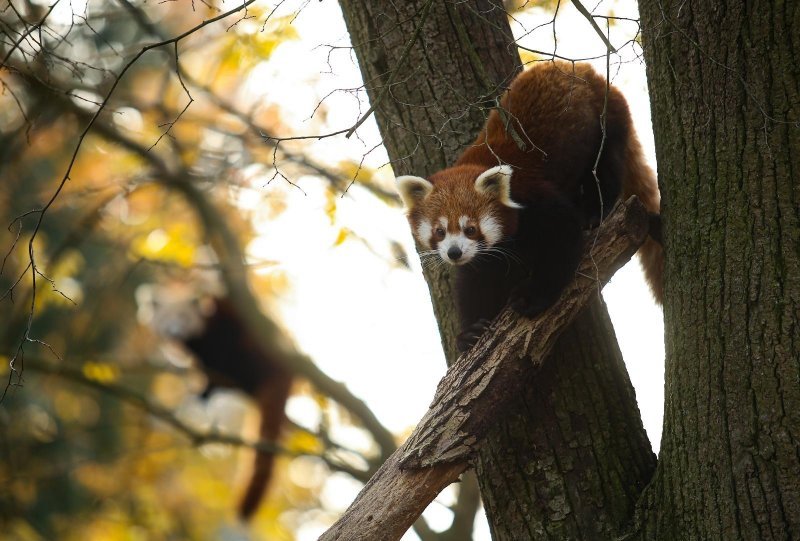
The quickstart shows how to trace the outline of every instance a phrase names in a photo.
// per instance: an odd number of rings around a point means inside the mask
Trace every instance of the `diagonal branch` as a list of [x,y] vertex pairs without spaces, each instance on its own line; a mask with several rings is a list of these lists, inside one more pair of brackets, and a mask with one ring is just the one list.
[[[128,387],[111,382],[105,382],[90,378],[79,368],[66,363],[57,363],[36,359],[27,359],[26,367],[36,372],[56,376],[82,386],[111,395],[123,402],[129,404],[164,423],[178,433],[189,439],[193,445],[199,447],[207,444],[218,443],[238,447],[247,447],[259,451],[279,454],[291,457],[308,456],[320,459],[332,470],[346,473],[361,481],[368,473],[345,463],[324,451],[320,453],[291,450],[282,446],[275,442],[266,440],[250,441],[213,429],[205,431],[198,429],[178,417],[175,411],[160,405],[144,395]],[[295,427],[316,437],[320,435],[301,426]],[[332,450],[336,448],[335,444],[331,446]]]
[[584,16],[601,39],[607,48],[607,53],[616,53],[617,51],[610,42],[609,40],[597,24],[592,15],[582,3],[578,0],[572,0],[573,4],[580,13]]
[[468,468],[490,425],[503,415],[505,407],[526,379],[523,374],[537,369],[548,355],[560,334],[578,315],[587,301],[627,262],[644,240],[648,229],[648,213],[637,199],[632,199],[617,206],[600,227],[590,252],[584,259],[573,282],[567,287],[559,302],[536,319],[528,320],[507,309],[498,318],[492,327],[468,353],[451,366],[439,385],[432,405],[409,438],[381,467],[336,524],[321,537],[320,541],[348,540],[352,539],[389,541],[399,539],[437,494]]

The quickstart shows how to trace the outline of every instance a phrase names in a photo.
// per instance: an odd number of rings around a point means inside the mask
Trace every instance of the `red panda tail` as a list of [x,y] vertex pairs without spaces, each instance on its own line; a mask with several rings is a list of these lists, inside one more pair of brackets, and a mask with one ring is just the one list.
[[[289,395],[291,384],[291,377],[280,374],[276,374],[266,380],[256,391],[255,396],[260,412],[261,418],[259,435],[261,440],[271,443],[276,442],[285,418],[284,408]],[[273,453],[256,452],[254,460],[253,470],[250,480],[238,507],[240,517],[244,520],[250,519],[257,509],[267,489],[272,476],[275,458]]]
[[[623,198],[626,199],[632,195],[636,195],[644,205],[648,212],[655,215],[660,215],[660,196],[657,183],[656,176],[645,160],[641,145],[636,135],[632,132],[627,141],[624,177],[623,184]],[[663,279],[664,259],[663,248],[660,242],[655,240],[652,236],[648,236],[638,252],[640,263],[655,300],[661,305],[663,301]]]

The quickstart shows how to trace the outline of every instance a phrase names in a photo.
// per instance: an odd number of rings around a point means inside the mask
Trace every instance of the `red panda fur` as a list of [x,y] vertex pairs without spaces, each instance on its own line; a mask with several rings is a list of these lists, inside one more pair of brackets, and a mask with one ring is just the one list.
[[[141,301],[150,301],[151,323],[160,333],[180,342],[195,358],[208,379],[204,397],[218,387],[238,389],[246,393],[255,401],[260,413],[259,440],[273,443],[277,441],[285,420],[284,408],[290,394],[293,377],[281,364],[262,351],[248,331],[232,302],[226,298],[201,298],[193,292],[170,291],[169,287],[156,286],[142,296]],[[274,466],[273,453],[256,452],[251,476],[238,506],[239,517],[247,520],[254,514],[270,483]]]
[[[623,95],[586,63],[547,62],[520,73],[500,101],[500,108],[492,111],[473,145],[466,149],[453,166],[427,177],[398,177],[398,189],[408,209],[408,217],[417,242],[431,252],[422,252],[423,258],[434,253],[457,268],[457,299],[463,331],[480,321],[493,319],[509,299],[517,310],[531,317],[555,302],[564,286],[571,280],[583,252],[583,230],[597,225],[621,197],[636,195],[652,215],[658,215],[661,204],[655,175],[646,163]],[[656,301],[662,302],[663,255],[661,245],[650,238],[640,249],[640,260]]]
[[[228,299],[214,299],[213,312],[206,318],[203,333],[183,340],[184,344],[197,358],[208,375],[210,385],[237,388],[249,394],[257,404],[261,416],[259,436],[262,441],[276,443],[285,420],[284,406],[289,398],[293,377],[282,365],[265,354],[248,332],[236,309]],[[255,513],[269,485],[274,467],[274,453],[256,452],[251,476],[238,507],[239,514],[245,521]]]
[[[655,174],[646,162],[639,140],[633,134],[627,141],[625,168],[622,186],[622,199],[625,200],[635,194],[652,215],[660,215],[660,195]],[[659,231],[658,241],[651,236],[647,237],[644,243],[637,252],[641,266],[654,298],[658,304],[663,304],[663,288],[664,254]]]

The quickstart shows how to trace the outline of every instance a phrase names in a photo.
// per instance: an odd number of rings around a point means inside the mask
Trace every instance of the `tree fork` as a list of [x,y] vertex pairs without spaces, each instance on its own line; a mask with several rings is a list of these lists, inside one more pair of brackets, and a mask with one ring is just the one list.
[[457,479],[470,465],[490,426],[507,413],[506,409],[520,389],[542,365],[562,332],[569,327],[585,305],[615,273],[630,259],[647,235],[649,220],[646,210],[634,196],[628,202],[620,203],[590,240],[591,246],[576,274],[576,278],[566,289],[557,303],[535,319],[529,320],[506,308],[475,346],[453,364],[439,384],[432,405],[406,442],[389,458],[363,489],[339,521],[319,539],[325,541],[358,539],[365,541],[399,539],[442,489]]

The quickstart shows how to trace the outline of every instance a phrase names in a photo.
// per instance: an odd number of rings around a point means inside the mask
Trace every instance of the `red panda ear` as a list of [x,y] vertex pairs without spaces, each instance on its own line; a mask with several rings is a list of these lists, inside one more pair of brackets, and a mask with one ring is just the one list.
[[475,187],[476,191],[489,195],[495,198],[502,204],[508,207],[518,209],[523,207],[511,199],[511,183],[512,170],[511,166],[505,164],[490,168],[477,177],[475,181]]
[[433,184],[422,177],[410,176],[401,176],[396,178],[397,190],[405,206],[410,210],[429,195],[433,189]]

